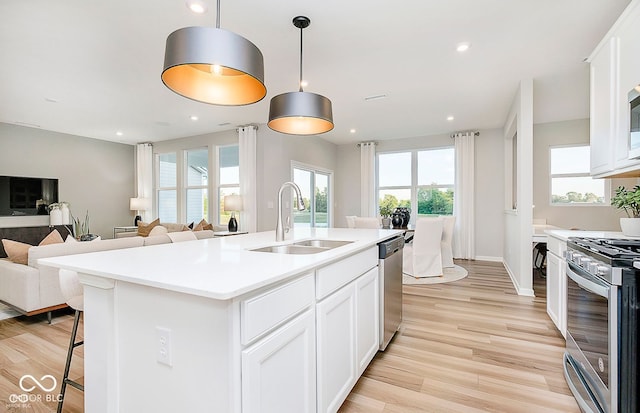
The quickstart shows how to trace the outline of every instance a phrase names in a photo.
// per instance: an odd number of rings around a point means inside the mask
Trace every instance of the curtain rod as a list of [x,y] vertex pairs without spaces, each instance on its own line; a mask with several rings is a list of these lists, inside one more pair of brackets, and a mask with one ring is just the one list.
[[249,126],[251,126],[255,127],[256,131],[259,129],[258,125],[252,124],[248,124],[246,125],[242,125],[238,126],[235,130],[237,131],[235,132],[239,132],[241,128]]
[[365,144],[369,145],[373,144],[372,145],[376,146],[378,143],[374,141],[370,141],[372,142],[361,142],[356,144],[357,147],[360,147]]
[[480,132],[476,131],[458,131],[460,132],[455,132],[450,135],[451,138],[453,138],[458,134],[473,133],[473,134],[475,137],[480,136]]

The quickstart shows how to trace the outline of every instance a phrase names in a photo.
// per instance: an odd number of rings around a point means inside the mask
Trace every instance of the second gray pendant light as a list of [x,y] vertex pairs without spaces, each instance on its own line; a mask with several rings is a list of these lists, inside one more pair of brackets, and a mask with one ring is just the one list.
[[310,25],[310,18],[303,16],[298,16],[293,19],[294,26],[300,29],[300,84],[298,92],[290,92],[278,95],[272,98],[270,104],[268,127],[281,133],[297,135],[312,135],[325,133],[333,129],[332,105],[330,100],[324,96],[303,91],[302,82],[302,59],[303,41],[302,30]]

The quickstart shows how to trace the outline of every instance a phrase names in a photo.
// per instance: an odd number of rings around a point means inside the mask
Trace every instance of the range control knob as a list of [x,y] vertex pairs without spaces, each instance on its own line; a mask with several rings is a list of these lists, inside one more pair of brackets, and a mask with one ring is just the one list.
[[579,265],[580,263],[580,261],[583,256],[583,254],[577,253],[574,252],[571,257],[571,261]]
[[604,276],[608,274],[609,270],[609,269],[607,266],[603,265],[598,265],[595,273],[600,276]]
[[590,262],[585,268],[587,269],[589,273],[596,274],[598,274],[598,268],[600,267],[597,262]]
[[584,268],[588,268],[589,265],[592,261],[592,259],[587,257],[582,257],[580,260],[579,264]]

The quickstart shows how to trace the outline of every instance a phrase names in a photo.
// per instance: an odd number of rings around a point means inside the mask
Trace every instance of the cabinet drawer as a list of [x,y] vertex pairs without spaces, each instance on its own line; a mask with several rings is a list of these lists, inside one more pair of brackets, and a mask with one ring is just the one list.
[[567,246],[566,242],[556,238],[548,235],[547,238],[547,247],[548,251],[560,258],[564,258],[564,254],[566,250]]
[[339,261],[316,270],[316,297],[320,299],[363,274],[378,264],[378,248],[376,246]]
[[244,346],[274,327],[289,319],[307,307],[314,303],[315,296],[314,291],[314,277],[312,272],[300,278],[262,294],[243,301],[241,305],[241,341]]

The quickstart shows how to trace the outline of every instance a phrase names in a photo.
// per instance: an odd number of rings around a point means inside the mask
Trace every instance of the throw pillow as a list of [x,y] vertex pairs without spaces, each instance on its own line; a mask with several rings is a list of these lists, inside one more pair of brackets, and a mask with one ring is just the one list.
[[197,240],[196,236],[195,235],[192,231],[184,232],[186,231],[180,231],[182,232],[177,232],[169,233],[167,234],[170,239],[171,239],[172,243],[174,243],[186,241]]
[[159,218],[149,223],[138,222],[138,235],[141,236],[145,237],[149,236],[150,231],[155,227],[159,225],[159,224],[160,223]]
[[79,242],[76,238],[70,235],[66,237],[65,243],[75,243]]
[[40,246],[53,244],[62,243],[64,242],[61,235],[60,234],[57,229],[55,229],[47,235],[39,244]]
[[149,231],[149,236],[153,236],[165,234],[169,232],[167,228],[166,227],[161,225],[158,225],[151,229],[150,233]]
[[212,230],[213,230],[213,224],[209,224],[205,219],[202,219],[193,229],[193,231]]
[[15,262],[13,263],[28,265],[28,251],[31,246],[32,245],[20,242],[6,239],[2,239],[2,243],[5,251],[10,261]]

